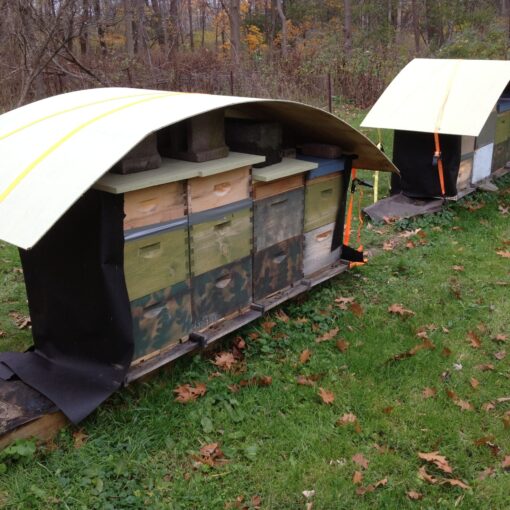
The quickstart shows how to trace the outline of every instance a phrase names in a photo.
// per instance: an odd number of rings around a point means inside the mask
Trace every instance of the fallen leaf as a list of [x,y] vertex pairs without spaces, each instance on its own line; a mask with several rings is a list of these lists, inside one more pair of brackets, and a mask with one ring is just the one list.
[[261,325],[265,332],[269,334],[276,325],[276,322],[272,321],[266,321],[261,324]]
[[433,397],[435,397],[437,393],[437,390],[434,388],[429,387],[425,387],[422,392],[422,394],[425,399]]
[[363,479],[363,473],[360,471],[355,471],[353,475],[352,482],[353,484],[358,485],[362,483]]
[[392,406],[388,406],[384,408],[383,407],[382,412],[385,414],[389,415],[394,411],[394,407]]
[[437,484],[439,480],[427,472],[425,466],[421,466],[419,469],[418,473],[418,477],[422,480],[428,483],[433,484]]
[[453,265],[452,268],[455,271],[461,272],[465,270],[464,266],[462,265]]
[[270,376],[261,376],[259,377],[252,377],[251,379],[243,380],[240,381],[238,386],[240,387],[255,386],[261,387],[270,386],[272,383],[272,377]]
[[316,338],[316,343],[319,343],[330,340],[335,337],[338,333],[339,332],[339,328],[334,328],[320,336],[321,337]]
[[495,353],[494,356],[496,359],[501,361],[502,360],[506,357],[506,351],[503,350]]
[[446,473],[452,473],[453,471],[447,460],[445,456],[440,455],[438,451],[427,453],[418,453],[418,457],[421,459],[434,464],[437,468]]
[[310,320],[304,317],[300,317],[294,321],[296,322],[294,323],[301,324],[307,324],[309,321]]
[[78,430],[73,432],[73,440],[74,448],[78,449],[85,445],[88,439],[88,435],[85,433],[84,429],[80,429]]
[[256,510],[260,509],[261,503],[261,497],[257,495],[251,497],[251,507],[255,510]]
[[346,341],[341,339],[336,342],[336,347],[337,347],[339,351],[343,353],[347,351],[350,344]]
[[441,352],[441,355],[444,357],[449,357],[452,353],[452,351],[448,348],[446,347],[445,346]]
[[504,343],[505,342],[508,340],[508,336],[504,334],[498,334],[492,339],[496,342]]
[[510,210],[510,206],[508,207],[506,207],[501,204],[499,205],[498,206],[498,210],[501,214],[505,216],[505,215],[509,214]]
[[236,361],[233,354],[230,352],[219,352],[215,357],[214,364],[219,368],[225,371],[229,371],[235,365]]
[[471,202],[466,202],[463,206],[468,210],[471,212],[473,212],[482,208],[486,205],[485,204],[484,202],[475,202],[469,201]]
[[9,315],[15,324],[18,328],[18,329],[22,329],[31,328],[31,319],[30,317],[20,313],[16,312],[10,312]]
[[494,365],[489,363],[487,364],[481,364],[476,366],[477,369],[483,372],[488,371],[493,371],[494,369]]
[[303,496],[307,499],[309,499],[315,496],[315,490],[306,490],[302,492]]
[[360,466],[365,469],[368,469],[369,461],[365,458],[363,454],[359,453],[357,453],[352,457],[352,461]]
[[409,249],[413,249],[417,246],[416,245],[412,240],[408,240],[405,245],[406,248]]
[[469,333],[468,331],[468,339],[471,346],[472,347],[476,349],[480,348],[481,346],[481,341],[477,334],[474,332],[470,331]]
[[483,480],[494,475],[495,471],[496,470],[492,467],[487,467],[489,468],[485,468],[478,476],[478,480],[482,481]]
[[313,386],[315,383],[320,377],[318,376],[307,376],[299,375],[297,378],[297,383],[301,385],[309,386]]
[[427,349],[427,350],[431,350],[435,349],[434,343],[427,338],[420,343],[416,345],[407,351],[397,354],[390,358],[387,362],[398,361],[404,360],[416,355],[419,351]]
[[490,443],[494,440],[494,436],[492,435],[488,435],[490,436],[484,436],[474,441],[475,446],[484,446]]
[[241,337],[239,336],[235,338],[234,343],[235,347],[240,350],[244,350],[246,347],[246,343],[244,339]]
[[194,387],[189,384],[186,384],[176,387],[173,391],[176,395],[175,401],[182,403],[187,403],[193,401],[202,396],[204,396],[207,390],[205,383],[197,383]]
[[482,410],[489,412],[495,409],[495,405],[491,402],[487,402],[482,405]]
[[395,247],[396,244],[395,241],[389,240],[383,242],[383,250],[386,251],[393,251]]
[[351,311],[355,316],[359,317],[363,316],[364,311],[363,310],[362,306],[358,303],[354,302],[349,305],[350,312]]
[[354,297],[340,297],[335,299],[335,302],[340,309],[347,310],[348,308],[348,304],[354,303],[355,299]]
[[312,352],[308,349],[306,349],[301,352],[299,359],[301,364],[305,364],[306,363],[310,360]]
[[480,383],[476,378],[472,377],[470,380],[470,384],[473,389],[477,389],[478,388]]
[[334,402],[335,398],[334,394],[330,391],[323,388],[319,388],[319,395],[322,400],[324,404],[330,405]]
[[504,258],[510,258],[510,251],[496,251],[496,253],[500,256]]
[[503,460],[501,465],[503,469],[510,469],[510,455],[507,455]]
[[224,455],[219,446],[219,443],[211,443],[205,445],[200,448],[200,456],[195,458],[197,464],[204,464],[213,467],[220,464],[227,462],[224,458]]
[[456,405],[462,409],[463,410],[469,411],[473,411],[474,409],[473,405],[466,401],[461,399],[460,398],[456,393],[450,390],[446,390],[448,396],[454,403]]
[[392,305],[388,307],[388,312],[395,314],[397,314],[403,316],[411,316],[416,314],[412,311],[405,308],[400,304],[392,304]]
[[422,500],[423,498],[423,494],[420,493],[412,490],[413,491],[409,491],[406,493],[409,499],[414,500]]
[[285,313],[283,309],[278,309],[275,314],[276,318],[282,322],[287,323],[288,323],[290,319],[288,315]]
[[445,478],[440,480],[440,484],[443,485],[449,485],[459,487],[466,490],[470,488],[469,485],[466,484],[460,480],[456,479],[449,479]]
[[347,413],[337,420],[336,424],[341,426],[357,422],[357,416],[352,413]]
[[374,484],[371,484],[365,487],[360,487],[356,489],[356,494],[359,495],[363,495],[367,493],[370,493],[374,491],[379,487],[387,485],[387,478],[383,478],[385,479],[380,480]]

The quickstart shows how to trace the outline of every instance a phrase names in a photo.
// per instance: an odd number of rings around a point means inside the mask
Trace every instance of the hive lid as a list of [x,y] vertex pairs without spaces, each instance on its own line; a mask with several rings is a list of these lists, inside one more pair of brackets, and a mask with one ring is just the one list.
[[479,60],[419,59],[414,59],[394,79],[370,111],[362,123],[362,127],[391,129],[432,133],[436,131],[444,134],[478,136],[491,112],[510,80],[510,61]]
[[394,165],[363,135],[336,117],[322,110],[299,103],[248,98],[194,94],[123,88],[101,88],[74,92],[48,98],[0,115],[0,239],[26,249],[32,247],[87,190],[120,159],[149,134],[162,128],[193,116],[220,108],[248,106],[258,115],[262,114],[292,128],[308,139],[341,145],[346,151],[358,154],[357,167],[377,170],[396,171]]

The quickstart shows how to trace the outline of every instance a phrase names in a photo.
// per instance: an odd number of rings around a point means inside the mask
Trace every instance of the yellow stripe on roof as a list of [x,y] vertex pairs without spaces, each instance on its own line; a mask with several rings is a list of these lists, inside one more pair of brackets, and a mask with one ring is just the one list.
[[129,103],[110,110],[90,119],[73,129],[51,146],[25,168],[7,187],[0,195],[0,202],[3,202],[12,191],[43,161],[67,141],[82,130],[98,121],[118,112],[137,105],[158,99],[162,99],[171,96],[180,94],[175,92],[167,92],[169,93],[160,94]]
[[86,103],[47,115],[28,123],[0,136],[0,141],[37,124],[49,119],[85,108],[102,104],[109,102],[137,97],[154,96],[159,96],[167,93],[163,92],[157,93],[133,94],[122,96],[118,96],[106,99]]

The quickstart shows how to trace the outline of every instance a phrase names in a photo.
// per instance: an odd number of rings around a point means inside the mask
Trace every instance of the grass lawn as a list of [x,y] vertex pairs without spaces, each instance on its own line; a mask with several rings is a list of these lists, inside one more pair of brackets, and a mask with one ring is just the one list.
[[[499,193],[479,193],[448,207],[438,215],[391,225],[371,226],[362,234],[365,246],[380,248],[369,263],[331,281],[298,300],[289,303],[225,341],[215,352],[180,360],[172,368],[116,394],[76,430],[66,429],[51,443],[39,446],[33,455],[25,442],[21,451],[8,450],[0,460],[0,507],[6,508],[119,509],[311,509],[315,510],[428,508],[501,509],[510,507],[510,474],[503,466],[510,458],[510,401],[499,400],[510,396],[510,259],[510,214],[504,212],[510,205],[510,176],[499,180]],[[9,312],[26,313],[25,295],[16,252],[10,247],[1,245],[2,275],[0,290],[0,349],[21,349],[30,343],[30,332],[16,327]],[[175,402],[177,386],[199,383],[206,385],[206,394],[186,404]],[[219,351],[236,354],[234,362],[226,354],[214,365]],[[418,455],[439,451],[429,462]],[[397,313],[387,311],[395,303]]]

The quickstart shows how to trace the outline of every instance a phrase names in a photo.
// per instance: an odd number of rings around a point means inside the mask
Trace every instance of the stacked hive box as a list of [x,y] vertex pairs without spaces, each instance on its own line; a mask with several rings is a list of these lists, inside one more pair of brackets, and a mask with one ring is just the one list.
[[346,158],[329,159],[309,156],[299,156],[300,159],[317,164],[317,169],[308,172],[305,189],[304,240],[304,255],[303,270],[305,276],[309,276],[321,269],[338,262],[340,258],[340,248],[331,251],[332,242],[338,211],[341,204],[344,185],[343,181],[346,164]]
[[497,106],[497,116],[495,124],[494,146],[494,150],[492,162],[492,173],[504,167],[510,159],[510,114],[508,101],[500,100]]
[[303,246],[304,194],[304,182],[303,173],[317,166],[316,164],[284,157],[281,162],[267,167],[253,170],[254,194],[254,300],[260,300],[303,279]]
[[188,180],[188,198],[190,233],[190,246],[193,302],[193,327],[199,329],[222,318],[249,306],[252,296],[252,202],[250,194],[250,166],[206,177],[199,177]]

